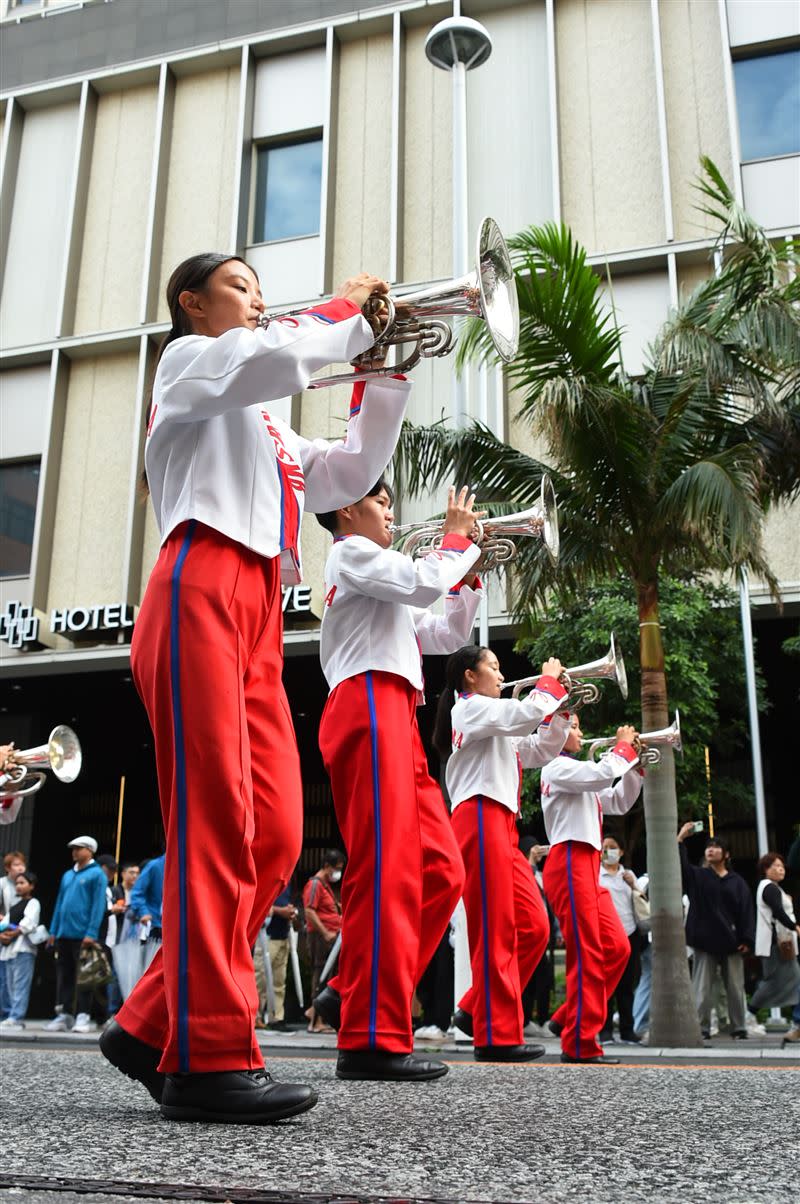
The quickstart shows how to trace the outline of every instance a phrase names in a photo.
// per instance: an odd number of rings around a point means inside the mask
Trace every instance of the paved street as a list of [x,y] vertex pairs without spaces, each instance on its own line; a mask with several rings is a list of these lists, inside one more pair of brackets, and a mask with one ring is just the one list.
[[[129,1200],[122,1183],[169,1184],[162,1195],[176,1199],[178,1184],[223,1188],[221,1192],[183,1192],[181,1199],[299,1200],[312,1194],[337,1200],[373,1198],[535,1202],[588,1201],[598,1204],[722,1201],[733,1204],[788,1198],[800,1175],[800,1159],[790,1137],[800,1127],[800,1064],[773,1046],[741,1058],[732,1046],[719,1057],[655,1058],[639,1051],[621,1068],[562,1067],[553,1056],[529,1066],[476,1065],[466,1053],[445,1053],[452,1070],[444,1081],[417,1087],[337,1082],[332,1052],[269,1050],[268,1062],[276,1077],[311,1082],[319,1088],[320,1104],[305,1117],[270,1128],[175,1125],[163,1121],[144,1090],[120,1076],[100,1058],[94,1041],[70,1044],[4,1042],[1,1050],[3,1131],[14,1139],[4,1142],[0,1198],[34,1203]],[[83,1180],[87,1196],[57,1189],[57,1178]],[[24,1186],[11,1187],[15,1176],[29,1176]],[[162,1198],[154,1187],[145,1198]]]

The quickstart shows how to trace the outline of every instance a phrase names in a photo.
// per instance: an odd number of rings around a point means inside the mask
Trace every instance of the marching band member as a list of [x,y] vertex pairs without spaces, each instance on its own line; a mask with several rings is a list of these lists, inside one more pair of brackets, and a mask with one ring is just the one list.
[[547,947],[550,926],[546,910],[526,858],[520,853],[516,824],[524,768],[540,767],[558,755],[567,737],[570,717],[559,711],[567,692],[558,679],[563,667],[555,657],[545,662],[536,687],[524,700],[499,698],[504,679],[496,656],[489,648],[467,645],[448,658],[446,688],[439,701],[433,744],[447,761],[446,780],[452,808],[452,823],[466,867],[465,894],[473,984],[459,1003],[454,1023],[474,1038],[474,1055],[477,1061],[528,1061],[545,1054],[544,1046],[523,1043],[522,989]]
[[[468,639],[480,601],[480,584],[470,571],[481,551],[468,537],[474,526],[474,498],[450,488],[442,549],[416,561],[390,548],[393,498],[382,479],[362,501],[318,518],[336,537],[325,570],[327,594],[321,634],[321,663],[331,691],[320,725],[320,747],[332,786],[335,809],[349,858],[341,894],[343,918],[339,976],[313,1001],[320,1015],[339,1029],[337,1077],[348,1079],[429,1080],[447,1073],[444,1063],[412,1057],[411,1004],[413,991],[439,943],[463,887],[463,866],[440,790],[430,776],[415,714],[423,694],[422,653],[449,653]],[[435,616],[426,609],[446,594],[445,616]]]
[[576,760],[583,739],[578,716],[574,714],[563,752],[543,769],[541,783],[543,817],[550,847],[543,874],[545,893],[558,918],[566,946],[567,966],[567,999],[550,1020],[550,1027],[561,1039],[563,1063],[616,1064],[620,1059],[604,1055],[597,1038],[606,1020],[607,999],[612,995],[630,955],[630,946],[609,892],[598,885],[603,814],[625,814],[633,805],[641,792],[642,774],[633,744],[637,732],[631,725],[618,728],[616,745],[597,762]]
[[387,291],[387,284],[367,273],[346,281],[334,299],[301,316],[272,321],[265,331],[257,321],[265,308],[256,274],[243,260],[223,253],[190,257],[175,270],[166,288],[172,322],[155,374],[144,462],[162,544],[138,617],[131,652],[133,676],[153,728],[164,825],[167,834],[162,949],[100,1041],[105,1056],[125,1074],[145,1083],[166,1117],[176,1120],[266,1123],[304,1111],[317,1101],[310,1086],[275,1083],[265,1071],[253,1028],[258,1005],[250,951],[264,918],[297,861],[301,849],[302,797],[298,751],[282,681],[282,584],[300,580],[299,530],[303,508],[326,511],[359,498],[392,456],[410,386],[397,378],[358,386],[345,440],[332,443],[302,438],[269,411],[270,402],[302,391],[316,370],[333,361],[348,361],[373,343],[374,335],[359,309],[372,291]]

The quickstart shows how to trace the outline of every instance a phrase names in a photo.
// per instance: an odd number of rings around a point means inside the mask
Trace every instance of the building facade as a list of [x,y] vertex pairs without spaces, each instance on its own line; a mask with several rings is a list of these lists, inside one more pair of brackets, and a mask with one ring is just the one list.
[[[346,276],[366,268],[402,286],[452,275],[453,114],[450,79],[424,56],[425,36],[454,6],[437,0],[226,0],[0,0],[3,95],[0,173],[0,383],[0,483],[2,490],[0,640],[4,686],[0,738],[38,745],[57,721],[75,725],[86,748],[86,769],[73,787],[50,786],[0,838],[0,847],[32,847],[41,867],[48,848],[85,829],[113,849],[122,800],[122,855],[148,856],[159,846],[158,809],[148,725],[129,678],[129,642],[138,604],[158,550],[158,532],[140,490],[146,402],[157,348],[168,324],[163,288],[174,265],[193,252],[212,249],[241,253],[257,268],[269,307],[278,310],[327,295]],[[494,53],[467,78],[468,224],[473,231],[487,212],[509,233],[549,219],[567,221],[613,289],[628,373],[640,368],[647,344],[680,296],[710,272],[714,230],[693,204],[692,186],[701,153],[712,157],[751,212],[779,239],[800,230],[800,17],[794,4],[754,0],[467,0],[459,7],[489,29]],[[326,534],[308,517],[303,530],[306,584],[285,594],[287,674],[306,776],[306,861],[336,835],[315,733],[326,690],[316,661]],[[788,511],[770,515],[767,542],[786,608],[779,619],[762,584],[753,582],[756,626],[776,677],[785,673],[777,651],[800,607],[800,521]],[[523,447],[529,435],[513,423],[514,403],[499,371],[466,379],[466,410]],[[291,398],[283,413],[306,436],[338,437],[347,411],[347,390],[339,387]],[[410,418],[421,423],[451,412],[452,364],[445,359],[417,368]],[[504,593],[496,587],[490,600],[493,641],[511,649]],[[433,501],[403,505],[402,519],[420,517]],[[772,810],[781,787],[773,774]]]

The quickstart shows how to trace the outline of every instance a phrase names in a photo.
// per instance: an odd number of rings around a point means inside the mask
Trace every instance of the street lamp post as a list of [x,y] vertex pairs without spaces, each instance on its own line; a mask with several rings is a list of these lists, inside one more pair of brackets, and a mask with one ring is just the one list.
[[[491,54],[492,42],[487,30],[477,21],[461,16],[459,0],[454,0],[454,16],[440,22],[430,31],[425,44],[426,55],[433,66],[451,72],[453,95],[452,113],[453,131],[452,193],[453,243],[452,275],[457,278],[465,275],[469,268],[467,124],[466,97],[466,73],[485,62]],[[454,986],[456,1004],[469,986],[471,977],[465,906],[460,902],[454,916],[455,958]],[[452,408],[452,419],[457,430],[463,426],[467,416],[465,380],[454,374]],[[483,590],[480,614],[480,643],[485,646],[488,642],[488,598]]]
[[[469,271],[468,186],[466,83],[467,72],[485,63],[493,51],[489,32],[478,21],[462,16],[460,12],[460,0],[454,0],[454,15],[438,23],[430,32],[426,40],[425,49],[429,61],[438,68],[450,71],[453,91],[452,115],[453,127],[453,158],[452,167],[453,189],[453,277],[461,277]],[[453,375],[452,419],[457,430],[464,425],[467,415],[465,378]],[[484,590],[481,602],[479,625],[479,642],[485,646],[488,642],[488,595]]]

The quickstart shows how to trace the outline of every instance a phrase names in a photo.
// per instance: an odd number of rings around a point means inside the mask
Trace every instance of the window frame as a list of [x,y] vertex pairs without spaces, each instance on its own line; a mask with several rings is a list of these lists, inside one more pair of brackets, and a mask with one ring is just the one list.
[[772,58],[787,54],[796,54],[800,64],[800,41],[793,40],[773,45],[768,44],[757,47],[749,47],[737,48],[732,57],[733,88],[738,141],[740,150],[740,165],[744,166],[800,157],[800,137],[796,150],[747,158],[744,153],[742,132],[742,109],[739,90],[737,83],[736,66],[740,63]]
[[[324,143],[324,128],[319,126],[306,130],[297,130],[274,136],[254,139],[252,143],[251,198],[248,232],[248,247],[267,247],[321,237],[323,226]],[[257,240],[256,235],[257,221],[258,169],[260,152],[300,145],[319,142],[320,150],[320,180],[318,228],[314,233],[299,234],[278,238]],[[264,218],[266,218],[266,197]]]
[[[30,545],[30,558],[26,572],[5,572],[2,563],[0,563],[0,582],[7,582],[17,580],[26,580],[30,578],[33,567],[33,559],[36,536],[36,522],[39,512],[41,498],[43,454],[12,457],[0,461],[0,473],[3,469],[36,465],[38,471]],[[1,525],[0,527],[0,539],[4,534]]]

